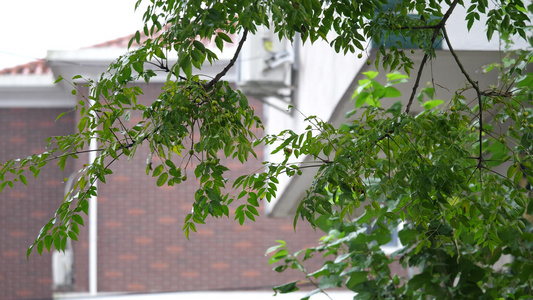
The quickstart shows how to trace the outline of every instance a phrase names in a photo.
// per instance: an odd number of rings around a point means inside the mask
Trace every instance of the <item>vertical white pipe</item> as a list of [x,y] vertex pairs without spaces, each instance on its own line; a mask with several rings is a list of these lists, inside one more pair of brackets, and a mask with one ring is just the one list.
[[[97,196],[92,196],[89,201],[89,238],[88,261],[89,269],[89,291],[90,295],[96,295],[98,291],[97,286],[98,281],[97,272],[97,222],[98,218],[97,213]],[[93,163],[96,158],[97,142],[96,132],[91,139],[91,142],[89,148],[89,163]],[[94,105],[95,101],[89,98],[90,107]],[[96,180],[93,187],[97,188],[97,182]]]

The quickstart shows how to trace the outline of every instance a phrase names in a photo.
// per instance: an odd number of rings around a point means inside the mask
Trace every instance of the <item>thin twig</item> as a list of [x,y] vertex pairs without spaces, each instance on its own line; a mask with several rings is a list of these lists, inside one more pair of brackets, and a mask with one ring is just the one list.
[[[418,88],[424,66],[429,58],[429,54],[426,53],[423,58],[420,66],[418,72],[413,89],[406,107],[405,113],[408,114],[412,105],[416,92]],[[455,8],[459,1],[460,0],[455,0],[450,6],[439,23],[435,27],[431,41],[431,47],[432,47],[441,29],[443,30],[446,22]]]
[[408,114],[412,105],[414,98],[415,95],[418,88],[424,66],[429,56],[428,54],[424,54],[424,56],[421,62],[417,75],[408,103],[405,110],[405,114]]
[[438,25],[434,25],[418,26],[414,26],[410,27],[408,26],[399,28],[399,30],[415,30],[432,29],[437,29],[441,28],[439,27],[440,25],[436,24]]
[[482,141],[483,137],[483,116],[482,95],[478,83],[473,80],[466,71],[463,66],[452,46],[447,33],[445,26],[443,26],[442,31],[446,42],[450,51],[461,71],[467,80],[472,86],[476,92],[478,100],[479,112],[479,151],[478,164],[477,168],[478,168],[480,172],[479,177],[480,175],[480,183],[482,186],[482,174],[481,169],[482,171],[483,155],[483,145]]

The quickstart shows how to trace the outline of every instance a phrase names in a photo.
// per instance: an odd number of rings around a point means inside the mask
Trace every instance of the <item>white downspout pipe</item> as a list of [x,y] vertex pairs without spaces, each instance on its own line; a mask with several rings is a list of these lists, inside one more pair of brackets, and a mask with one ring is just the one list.
[[[97,228],[98,230],[97,223],[98,218],[97,211],[97,203],[98,201],[97,196],[92,196],[89,200],[89,238],[88,261],[89,283],[88,281],[89,289],[89,294],[94,297],[98,292],[97,285],[98,281],[97,270]],[[89,164],[93,163],[96,158],[97,148],[98,150],[97,141],[97,136],[95,132],[93,136],[92,136],[89,148]],[[95,101],[89,98],[89,103],[91,107],[94,105]],[[94,183],[94,187],[97,188],[97,179]]]

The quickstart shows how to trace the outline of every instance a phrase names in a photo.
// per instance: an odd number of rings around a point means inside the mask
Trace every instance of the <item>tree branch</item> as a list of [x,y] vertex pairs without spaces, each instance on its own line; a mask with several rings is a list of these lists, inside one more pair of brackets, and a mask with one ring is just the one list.
[[[408,103],[406,107],[405,113],[408,114],[412,105],[416,92],[418,88],[424,66],[429,58],[429,54],[426,53],[423,58],[417,74],[413,88]],[[454,1],[446,12],[441,20],[438,24],[433,27],[435,27],[431,41],[431,46],[432,48],[435,41],[438,36],[439,31],[444,29],[445,24],[448,19],[455,8],[459,1],[460,0],[454,0]]]
[[[452,46],[446,31],[445,27],[443,25],[442,29],[445,40],[448,46],[450,51],[456,62],[461,71],[467,80],[472,86],[475,90],[479,99],[481,99],[481,92],[477,83],[477,82],[473,81],[471,77],[469,75],[464,68],[455,51]],[[481,111],[481,106],[480,109]]]
[[208,90],[214,86],[231,68],[235,63],[246,39],[247,38],[248,28],[245,28],[241,39],[233,57],[230,61],[228,65],[210,81],[204,86],[205,90]]
[[436,25],[432,25],[420,26],[404,27],[400,27],[399,30],[415,30],[432,29],[438,29],[440,28],[438,24]]

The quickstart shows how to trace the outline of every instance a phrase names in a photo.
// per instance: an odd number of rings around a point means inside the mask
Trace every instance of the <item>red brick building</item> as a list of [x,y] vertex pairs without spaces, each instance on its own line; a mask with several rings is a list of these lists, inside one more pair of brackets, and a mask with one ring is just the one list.
[[[302,223],[295,234],[291,219],[259,218],[256,223],[248,222],[241,226],[233,218],[211,219],[208,224],[197,226],[198,231],[188,241],[181,230],[183,218],[189,212],[197,184],[192,180],[174,187],[156,188],[155,179],[145,174],[147,152],[145,147],[133,161],[120,161],[113,165],[114,174],[108,178],[107,184],[99,184],[98,209],[97,285],[98,296],[110,293],[150,293],[196,291],[271,291],[271,287],[302,276],[297,272],[275,273],[269,265],[264,251],[279,239],[288,241],[292,250],[315,244],[320,234]],[[77,170],[71,163],[63,172],[52,164],[45,169],[36,180],[28,180],[28,188],[17,184],[14,189],[7,188],[0,195],[0,300],[47,299],[60,295],[67,297],[87,295],[89,289],[87,217],[78,242],[72,242],[72,259],[52,258],[52,253],[44,253],[41,258],[35,253],[26,261],[26,249],[32,243],[40,229],[53,214],[63,198],[67,184],[63,182]],[[70,95],[70,86],[63,84],[53,85],[54,78],[61,74],[65,79],[77,74],[93,76],[105,70],[105,66],[114,58],[124,52],[128,37],[77,51],[49,53],[47,61],[39,61],[6,70],[0,71],[0,161],[44,151],[44,141],[48,136],[72,134],[76,129],[76,111],[56,120],[57,115],[75,106],[76,99]],[[226,162],[233,176],[256,172],[260,167],[260,160],[245,164]],[[142,85],[144,92],[141,102],[149,103],[156,99],[162,84],[155,81],[149,85]],[[53,283],[53,264],[66,276]],[[222,56],[221,64],[212,66],[201,72],[217,72],[227,60]],[[263,102],[251,99],[258,115],[262,114]],[[229,73],[227,78],[235,81],[235,73]],[[76,163],[84,164],[83,157]]]

